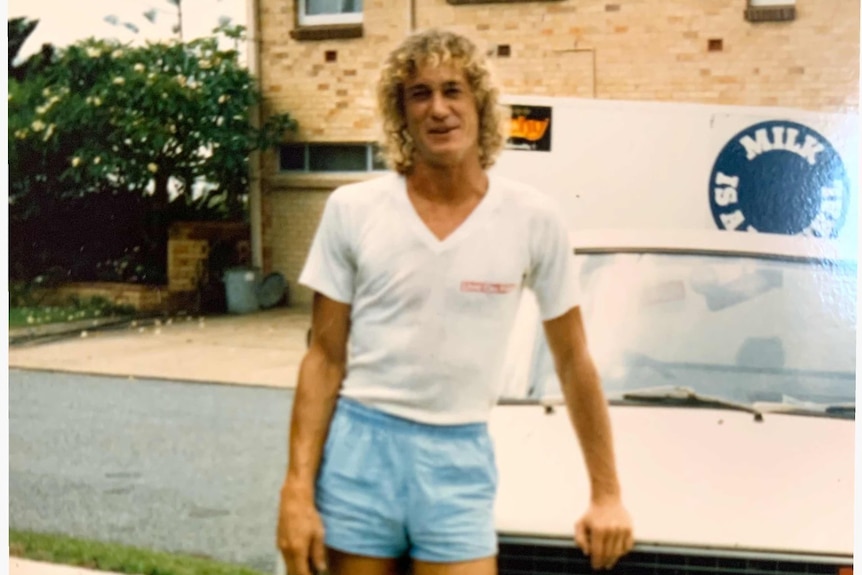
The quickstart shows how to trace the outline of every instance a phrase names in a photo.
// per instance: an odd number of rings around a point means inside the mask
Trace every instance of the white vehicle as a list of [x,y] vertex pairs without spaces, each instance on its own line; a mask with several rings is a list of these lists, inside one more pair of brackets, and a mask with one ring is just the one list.
[[[610,404],[616,456],[624,499],[634,521],[636,547],[612,572],[633,574],[690,573],[852,573],[854,538],[854,452],[857,276],[855,222],[846,223],[855,212],[855,177],[834,160],[857,148],[851,137],[835,148],[820,143],[811,115],[780,126],[789,114],[713,107],[530,100],[553,109],[554,140],[550,151],[506,151],[497,170],[533,182],[560,198],[570,218],[588,340]],[[505,394],[490,420],[501,478],[497,509],[501,575],[527,575],[590,572],[589,563],[573,542],[574,523],[589,503],[588,477],[546,345],[532,294],[526,293],[507,356]],[[614,118],[612,129],[587,146],[584,125],[599,126],[601,117]],[[777,208],[755,193],[773,184],[787,193]],[[631,125],[666,125],[666,132],[628,131]],[[722,122],[735,126],[719,139],[711,131]],[[683,165],[682,184],[673,184],[673,167]],[[792,128],[813,138],[785,137]],[[675,153],[669,159],[656,152],[671,147]],[[683,133],[689,151],[675,144]],[[830,165],[815,165],[831,151]]]
[[[587,334],[609,400],[619,471],[625,500],[636,524],[636,548],[615,570],[620,573],[836,573],[853,561],[855,362],[855,314],[856,264],[841,254],[810,249],[808,241],[791,247],[771,238],[715,232],[688,236],[686,249],[674,248],[660,238],[647,241],[636,233],[600,233],[576,238]],[[500,575],[575,573],[589,564],[572,544],[573,523],[588,503],[589,483],[532,299],[525,297],[512,345],[509,386],[491,421],[500,472],[497,521],[501,538]]]

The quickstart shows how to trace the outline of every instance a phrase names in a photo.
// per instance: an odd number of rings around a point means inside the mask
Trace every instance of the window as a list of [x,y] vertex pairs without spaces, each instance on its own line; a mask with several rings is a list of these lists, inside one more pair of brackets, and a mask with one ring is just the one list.
[[467,5],[490,4],[522,3],[531,2],[560,2],[564,0],[447,0],[447,3],[451,5]]
[[796,15],[795,4],[796,0],[748,0],[748,6],[745,12],[746,19],[751,22],[770,22],[790,21],[795,19]]
[[299,26],[306,26],[350,24],[360,24],[362,20],[363,0],[297,0]]
[[279,169],[283,172],[297,172],[301,173],[316,172],[361,172],[386,170],[386,164],[379,158],[377,145],[372,143],[355,144],[307,143],[297,143],[295,144],[285,144],[280,147],[280,156]]

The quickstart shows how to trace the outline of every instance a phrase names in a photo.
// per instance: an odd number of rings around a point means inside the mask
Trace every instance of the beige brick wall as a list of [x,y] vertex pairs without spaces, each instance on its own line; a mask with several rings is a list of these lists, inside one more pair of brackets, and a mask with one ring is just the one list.
[[209,243],[205,240],[185,240],[172,238],[168,242],[168,290],[173,291],[197,291],[206,269],[209,252]]
[[329,190],[311,189],[293,189],[274,193],[271,197],[274,219],[270,240],[273,247],[271,264],[273,269],[284,274],[289,286],[290,296],[290,305],[296,307],[308,307],[311,302],[311,294],[309,290],[298,285],[297,281],[312,241],[313,235],[320,218]]
[[[407,0],[365,0],[364,38],[351,40],[297,41],[290,38],[289,33],[294,27],[295,0],[261,0],[261,83],[269,109],[289,112],[298,120],[300,128],[298,136],[300,140],[329,141],[356,141],[372,138],[376,128],[373,83],[384,55],[396,45],[408,30]],[[327,51],[336,51],[336,62],[326,62]]]
[[[414,18],[418,27],[441,26],[468,33],[494,55],[498,45],[509,45],[511,57],[491,57],[496,74],[505,92],[513,94],[588,97],[607,99],[654,100],[761,106],[779,106],[824,111],[858,110],[860,1],[856,0],[797,0],[797,19],[791,22],[751,24],[744,19],[745,0],[584,0],[452,6],[444,0],[418,0]],[[365,0],[364,36],[354,40],[298,41],[291,38],[296,0],[261,0],[261,78],[268,109],[289,112],[299,121],[298,140],[362,142],[376,139],[378,128],[373,91],[382,58],[410,31],[410,0]],[[265,267],[286,274],[295,304],[306,305],[309,295],[294,285],[328,192],[325,186],[291,183],[291,178],[277,174],[273,154],[269,154],[263,167],[263,239]],[[709,39],[721,39],[722,51],[708,51]],[[326,51],[336,51],[336,62],[325,62]]]
[[[507,93],[774,106],[773,105],[828,111],[858,108],[859,64],[859,0],[798,0],[797,20],[783,23],[748,23],[743,17],[746,0],[587,0],[451,6],[444,0],[421,0],[415,16],[419,28],[439,25],[469,34],[488,50],[509,44],[512,56],[492,58],[501,85]],[[410,30],[408,0],[367,0],[364,18],[364,37],[355,40],[297,41],[288,36],[294,25],[294,0],[261,0],[261,38],[262,86],[271,108],[292,113],[300,123],[299,139],[319,141],[357,141],[373,139],[377,132],[373,88],[383,56]],[[722,39],[723,51],[713,53],[708,50],[709,39]],[[336,51],[336,62],[325,62],[326,51]]]
[[296,284],[322,214],[326,200],[332,190],[341,185],[372,177],[365,174],[350,175],[333,175],[279,176],[272,178],[263,199],[264,220],[269,220],[264,226],[263,244],[271,247],[265,260],[266,269],[281,272],[288,282],[290,294],[290,306],[295,307],[310,307],[312,295],[310,290]]

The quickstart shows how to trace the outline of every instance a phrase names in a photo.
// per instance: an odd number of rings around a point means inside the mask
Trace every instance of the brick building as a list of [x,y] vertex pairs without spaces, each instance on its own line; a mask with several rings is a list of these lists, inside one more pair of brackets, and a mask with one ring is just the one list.
[[379,166],[372,153],[378,130],[373,89],[383,57],[411,30],[440,26],[469,34],[486,50],[505,94],[785,107],[826,112],[857,112],[859,97],[859,40],[860,6],[858,0],[305,0],[252,0],[252,35],[256,41],[257,70],[269,110],[290,112],[301,126],[294,141],[261,158],[258,196],[259,213],[252,216],[263,269],[281,271],[288,279],[293,305],[306,305],[311,295],[295,284],[328,193],[338,185],[374,176]]

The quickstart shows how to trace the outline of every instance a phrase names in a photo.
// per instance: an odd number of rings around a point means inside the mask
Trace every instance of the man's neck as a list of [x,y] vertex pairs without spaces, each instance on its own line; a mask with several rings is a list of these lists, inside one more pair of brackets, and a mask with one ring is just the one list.
[[408,188],[410,192],[434,203],[459,204],[485,194],[488,187],[488,176],[478,163],[469,163],[456,166],[434,166],[418,161],[407,176]]

